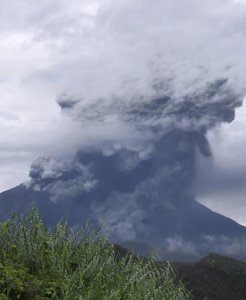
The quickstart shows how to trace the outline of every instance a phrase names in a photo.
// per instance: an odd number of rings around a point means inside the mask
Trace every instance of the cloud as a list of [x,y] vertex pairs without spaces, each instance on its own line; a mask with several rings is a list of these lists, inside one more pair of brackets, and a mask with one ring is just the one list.
[[67,161],[50,158],[39,158],[34,162],[32,163],[31,168],[29,175],[31,179],[31,182],[27,184],[28,188],[32,187],[35,191],[46,191],[50,193],[52,202],[56,202],[60,201],[64,199],[73,198],[79,195],[82,195],[89,192],[95,188],[97,181],[93,177],[89,169],[84,166],[76,161],[67,160]]
[[243,224],[246,224],[244,211],[246,207],[245,194],[245,174],[246,163],[244,159],[244,155],[246,148],[245,137],[246,131],[245,115],[246,109],[245,104],[242,108],[237,110],[235,121],[229,125],[225,124],[216,128],[208,133],[208,138],[211,146],[213,157],[210,161],[199,158],[197,166],[197,197],[199,201],[212,208],[213,210],[221,212]]
[[234,238],[223,236],[208,236],[202,236],[199,242],[185,239],[180,236],[173,236],[166,239],[165,240],[162,247],[157,250],[157,257],[162,258],[170,257],[171,260],[185,261],[189,260],[194,261],[198,260],[203,257],[205,253],[219,253],[227,256],[239,258],[245,258],[246,240],[245,238]]
[[[47,173],[55,176],[49,188],[56,202],[64,194],[68,196],[79,193],[90,195],[93,203],[99,199],[93,194],[94,179],[100,192],[104,192],[105,207],[101,208],[103,218],[106,214],[112,220],[110,196],[115,191],[119,198],[114,205],[119,207],[125,194],[144,195],[138,192],[146,182],[150,189],[156,188],[156,195],[148,194],[151,199],[158,197],[163,189],[161,179],[170,184],[177,179],[177,186],[181,185],[186,196],[193,181],[196,155],[200,152],[207,157],[211,154],[205,135],[207,130],[220,123],[233,121],[235,108],[239,106],[245,93],[245,42],[244,44],[246,7],[221,0],[200,2],[193,0],[156,1],[150,4],[148,0],[86,1],[71,0],[68,5],[66,1],[43,1],[38,7],[32,0],[3,1],[1,2],[0,25],[1,31],[0,61],[4,76],[0,78],[1,110],[14,112],[15,120],[4,119],[0,124],[0,129],[6,134],[1,137],[0,145],[7,151],[14,150],[18,158],[23,150],[27,155],[20,159],[24,178],[30,161],[39,156],[52,156],[82,164],[88,159],[93,168],[89,179],[81,173],[77,177],[66,180],[58,176],[59,168],[47,164],[35,180],[44,182],[52,179],[46,177]],[[136,237],[134,218],[141,221],[142,216],[141,205],[134,202],[126,205],[121,221],[128,215],[128,225],[117,226],[126,230],[127,236]],[[173,207],[169,197],[180,198],[169,191],[163,198],[163,206]],[[184,188],[184,174],[188,175],[188,189]],[[102,165],[105,173],[98,172]],[[145,179],[145,173],[152,178]],[[174,139],[167,135],[172,132]],[[11,168],[18,168],[18,163]],[[109,186],[110,179],[114,183]],[[151,170],[150,175],[145,169]],[[47,183],[42,188],[47,189]],[[55,162],[60,165],[60,160]]]

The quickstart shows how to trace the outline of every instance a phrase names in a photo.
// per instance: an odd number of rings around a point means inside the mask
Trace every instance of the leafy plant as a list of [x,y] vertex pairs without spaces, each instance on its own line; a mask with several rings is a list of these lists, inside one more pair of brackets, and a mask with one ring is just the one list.
[[109,244],[104,236],[98,231],[93,231],[88,225],[75,230],[69,228],[68,224],[64,222],[59,223],[52,232],[46,228],[43,219],[35,208],[31,213],[26,216],[15,215],[10,219],[0,224],[0,299],[5,300],[26,299],[39,300],[44,299],[85,300],[140,300],[144,299],[179,300],[188,299],[189,297],[182,284],[176,280],[170,265],[159,269],[154,261],[147,261],[129,254],[119,256],[114,246]]

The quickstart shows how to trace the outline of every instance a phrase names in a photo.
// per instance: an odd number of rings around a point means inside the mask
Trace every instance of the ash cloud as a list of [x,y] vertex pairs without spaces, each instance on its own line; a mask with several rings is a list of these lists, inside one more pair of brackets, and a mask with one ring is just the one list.
[[[113,140],[90,145],[79,150],[72,164],[61,163],[56,160],[40,160],[33,164],[30,174],[32,178],[31,186],[47,191],[51,194],[51,198],[57,202],[67,199],[72,207],[76,202],[76,210],[86,208],[88,218],[103,225],[112,242],[119,243],[131,248],[133,244],[135,249],[143,254],[146,248],[143,244],[151,246],[148,253],[157,248],[161,257],[181,259],[185,256],[192,260],[200,257],[204,253],[216,250],[227,255],[230,241],[234,241],[236,235],[236,241],[240,244],[240,235],[244,235],[246,230],[237,228],[237,224],[229,220],[230,226],[218,216],[218,220],[207,208],[199,206],[195,199],[196,162],[199,155],[207,158],[211,157],[210,147],[206,136],[207,131],[221,122],[231,122],[234,118],[235,108],[240,105],[239,96],[229,88],[226,80],[219,80],[208,85],[204,91],[195,92],[178,103],[171,96],[150,100],[134,107],[120,104],[119,110],[115,105],[97,106],[96,116],[91,117],[90,108],[94,114],[95,106],[80,110],[80,102],[69,108],[68,117],[76,118],[82,125],[88,122],[104,123],[103,118],[107,118],[106,113],[117,115],[117,119],[135,129],[135,134],[142,135],[148,132],[151,137],[137,147],[130,143],[117,143]],[[203,236],[214,236],[214,243],[206,241],[201,243]],[[221,238],[224,242],[224,248],[218,248]],[[144,146],[147,142],[150,151],[144,152]],[[234,251],[236,257],[240,251]],[[63,110],[67,113],[66,106]],[[142,246],[138,249],[138,243]]]
[[31,179],[28,185],[32,187],[35,191],[46,191],[50,193],[51,197],[51,201],[58,202],[68,198],[72,198],[79,195],[82,195],[89,192],[95,188],[97,181],[93,177],[89,169],[79,163],[78,161],[72,160],[69,161],[59,160],[55,158],[39,158],[31,165],[31,169],[29,175]]
[[[114,117],[118,121],[124,122],[133,126],[140,128],[145,126],[150,127],[163,127],[163,129],[173,126],[185,128],[202,129],[206,131],[212,127],[223,122],[233,122],[235,115],[235,108],[242,105],[242,100],[241,95],[232,89],[228,83],[228,79],[219,79],[214,82],[206,84],[202,90],[194,91],[190,94],[185,94],[177,100],[175,93],[167,95],[168,91],[163,90],[161,94],[153,88],[152,97],[147,100],[144,94],[140,95],[131,102],[122,98],[115,98],[99,99],[92,103],[85,104],[83,99],[75,102],[68,95],[66,100],[63,95],[57,102],[65,113],[69,107],[69,115],[83,122],[87,121],[103,123],[112,120],[112,125],[114,122]],[[76,103],[75,107],[70,103]]]
[[245,259],[246,241],[246,237],[235,237],[233,238],[225,236],[216,236],[213,235],[209,236],[201,236],[198,241],[185,240],[182,236],[173,236],[166,239],[163,243],[162,247],[156,249],[156,254],[159,259],[166,259],[182,261],[183,260],[194,261],[198,260],[209,253],[219,253],[223,255],[228,256],[236,257],[240,259]]
[[[72,134],[83,141],[82,146],[76,146],[76,156],[66,163],[57,159],[40,159],[32,165],[30,173],[31,180],[30,188],[50,193],[52,201],[58,202],[69,201],[76,214],[86,206],[87,217],[103,225],[114,242],[165,246],[169,249],[177,248],[185,241],[185,248],[194,253],[198,251],[194,245],[203,236],[211,236],[216,232],[216,237],[220,240],[226,231],[229,240],[238,232],[246,234],[231,221],[223,221],[221,217],[215,218],[211,211],[199,205],[195,200],[195,191],[196,165],[198,156],[211,157],[210,147],[206,135],[208,131],[224,122],[231,123],[235,117],[235,109],[241,105],[245,88],[244,71],[244,61],[245,45],[241,49],[237,46],[244,36],[238,29],[238,18],[244,23],[245,6],[240,12],[231,4],[220,1],[209,1],[199,4],[192,0],[181,2],[158,1],[150,5],[148,1],[120,1],[103,1],[99,9],[84,24],[76,13],[72,25],[72,33],[66,32],[65,36],[58,41],[50,30],[51,39],[47,38],[46,26],[38,38],[49,42],[60,50],[61,59],[65,54],[74,58],[59,64],[49,72],[50,78],[55,78],[61,90],[61,94],[57,98],[63,117],[79,124],[80,131]],[[209,223],[219,226],[216,230]],[[74,213],[71,209],[71,220]]]

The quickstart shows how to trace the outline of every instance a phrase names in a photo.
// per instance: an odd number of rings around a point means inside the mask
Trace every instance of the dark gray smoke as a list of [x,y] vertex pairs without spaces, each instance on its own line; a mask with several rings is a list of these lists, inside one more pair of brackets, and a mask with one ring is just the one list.
[[75,160],[67,161],[60,161],[54,158],[39,158],[32,164],[30,172],[31,182],[32,187],[36,191],[48,191],[51,196],[51,200],[55,202],[64,199],[71,197],[82,195],[89,192],[95,188],[97,182],[94,178],[89,169],[84,166]]
[[146,126],[151,127],[166,127],[174,124],[178,127],[185,127],[199,130],[203,128],[205,131],[213,126],[222,122],[233,122],[235,115],[235,108],[242,104],[241,95],[237,94],[231,89],[227,79],[219,79],[214,82],[208,84],[201,90],[195,91],[191,94],[186,94],[178,99],[173,95],[168,86],[157,87],[153,83],[152,90],[153,95],[150,99],[140,95],[131,101],[125,101],[125,99],[112,97],[106,100],[98,98],[91,103],[87,103],[83,100],[74,100],[68,95],[64,95],[57,101],[63,111],[83,121],[87,120],[97,122],[104,122],[111,117],[115,116],[120,120],[133,126],[142,127]]
[[[135,101],[133,105],[118,101],[97,101],[92,105],[83,106],[83,100],[72,100],[67,96],[61,98],[58,102],[63,112],[85,124],[101,123],[103,127],[109,116],[116,116],[117,122],[124,123],[135,131],[136,139],[139,145],[111,140],[102,141],[79,150],[73,159],[65,162],[54,159],[39,159],[33,163],[30,173],[32,188],[50,193],[52,202],[60,203],[69,202],[71,207],[75,207],[77,217],[79,210],[83,211],[83,216],[103,225],[111,240],[134,248],[144,254],[149,253],[151,247],[156,247],[160,249],[161,257],[174,257],[169,253],[176,253],[177,258],[187,257],[187,252],[192,259],[200,256],[202,252],[216,250],[223,252],[217,245],[223,245],[224,253],[228,253],[228,242],[234,235],[238,235],[236,223],[228,225],[218,214],[218,219],[207,209],[196,202],[194,196],[194,185],[196,174],[196,159],[198,154],[207,157],[212,156],[206,136],[206,132],[211,128],[222,122],[233,122],[235,114],[235,108],[241,105],[240,97],[232,91],[226,79],[221,79],[207,85],[204,90],[195,92],[176,101],[171,94],[149,100]],[[243,249],[237,237],[233,244],[240,244],[234,254],[239,255]],[[79,219],[73,220],[73,212],[71,211],[71,222],[77,223]]]

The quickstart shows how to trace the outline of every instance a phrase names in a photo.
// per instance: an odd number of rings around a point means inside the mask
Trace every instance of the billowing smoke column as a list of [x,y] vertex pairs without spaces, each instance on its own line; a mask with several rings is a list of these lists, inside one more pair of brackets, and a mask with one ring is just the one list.
[[[66,159],[41,158],[32,164],[30,189],[48,194],[56,209],[69,215],[71,224],[76,225],[90,219],[97,224],[103,224],[112,241],[133,247],[143,253],[150,253],[153,247],[160,249],[160,254],[167,258],[170,254],[198,256],[204,252],[215,251],[226,253],[241,253],[241,235],[245,235],[245,229],[232,221],[212,212],[195,201],[194,188],[196,173],[196,160],[198,156],[211,157],[211,151],[205,134],[212,128],[224,122],[233,122],[235,115],[235,108],[241,105],[244,93],[245,49],[243,26],[246,12],[245,5],[239,7],[228,1],[210,0],[201,3],[194,0],[155,1],[151,3],[146,0],[103,1],[84,19],[74,11],[71,25],[63,38],[59,38],[54,48],[61,46],[57,69],[51,73],[65,92],[58,97],[57,101],[65,118],[69,118],[81,126],[76,135],[78,141],[75,158]],[[60,59],[65,61],[61,66]]]
[[[197,155],[208,157],[211,155],[206,133],[210,128],[222,122],[230,122],[234,120],[235,108],[241,105],[240,98],[229,88],[227,79],[220,79],[207,85],[204,90],[185,97],[179,101],[175,101],[170,94],[144,101],[139,101],[133,105],[124,102],[100,101],[93,105],[84,106],[82,100],[74,100],[64,95],[57,101],[65,114],[76,119],[83,124],[103,123],[113,115],[120,122],[135,131],[135,142],[121,142],[113,140],[102,141],[90,145],[79,150],[73,159],[65,161],[48,158],[39,159],[33,163],[30,173],[31,181],[31,187],[36,190],[49,192],[51,201],[69,207],[70,221],[74,224],[90,219],[98,224],[102,224],[112,240],[134,248],[145,254],[154,246],[162,249],[161,254],[165,257],[173,257],[174,252],[180,260],[184,256],[198,257],[204,252],[213,250],[223,252],[218,246],[224,244],[224,253],[231,254],[228,248],[232,243],[231,236],[238,236],[238,228],[236,223],[230,224],[221,217],[216,215],[195,201],[193,187],[196,174],[195,170]],[[233,242],[237,250],[241,251],[237,237]]]

